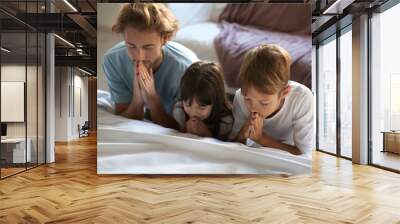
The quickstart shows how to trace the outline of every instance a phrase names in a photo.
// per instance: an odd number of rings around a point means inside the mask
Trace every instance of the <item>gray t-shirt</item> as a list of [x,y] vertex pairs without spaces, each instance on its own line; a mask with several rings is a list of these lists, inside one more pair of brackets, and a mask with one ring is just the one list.
[[[179,98],[180,90],[180,81],[187,67],[188,67],[194,62],[198,60],[196,55],[192,51],[180,44],[171,41],[162,47],[163,55],[164,57],[159,69],[154,73],[155,81],[155,88],[167,113],[171,114],[173,106]],[[135,67],[128,56],[124,40],[108,50],[104,56],[103,61],[103,68],[110,90],[112,100],[117,104],[121,103],[126,104],[131,102],[133,91],[133,87],[132,85],[135,72]]]

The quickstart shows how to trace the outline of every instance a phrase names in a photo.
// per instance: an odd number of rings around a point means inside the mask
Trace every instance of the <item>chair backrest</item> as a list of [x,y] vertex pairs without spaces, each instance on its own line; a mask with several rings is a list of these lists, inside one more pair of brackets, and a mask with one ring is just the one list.
[[89,121],[85,121],[84,126],[83,124],[82,129],[89,129],[90,127],[90,125]]

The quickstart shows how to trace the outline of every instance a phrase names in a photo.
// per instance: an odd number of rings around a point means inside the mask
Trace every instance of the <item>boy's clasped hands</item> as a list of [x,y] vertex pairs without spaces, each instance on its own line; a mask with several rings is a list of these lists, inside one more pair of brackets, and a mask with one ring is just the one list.
[[240,135],[240,139],[247,140],[245,139],[249,138],[256,142],[259,142],[263,135],[263,131],[262,131],[264,119],[258,114],[260,113],[252,112],[249,116],[246,123],[245,124],[242,128],[239,134]]

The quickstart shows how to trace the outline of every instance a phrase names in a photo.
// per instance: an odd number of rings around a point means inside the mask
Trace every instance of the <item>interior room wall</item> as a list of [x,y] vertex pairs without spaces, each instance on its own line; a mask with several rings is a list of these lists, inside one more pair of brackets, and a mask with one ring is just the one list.
[[70,84],[68,72],[68,67],[56,67],[55,70],[55,125],[56,123],[55,132],[55,141],[68,141],[68,131],[69,127],[68,122],[68,117],[70,116],[69,107],[69,82]]
[[[81,76],[82,72],[74,75],[74,100],[72,126],[72,135],[74,138],[79,137],[78,128],[77,130],[78,124],[81,126],[86,122],[84,121],[88,121],[88,103],[89,105],[88,98],[88,77],[86,76]],[[77,102],[80,100],[82,102]],[[79,96],[80,94],[80,98],[79,100]],[[78,91],[79,89],[80,93]]]
[[[7,137],[25,137],[25,124],[27,123],[28,133],[36,133],[37,124],[36,126],[37,117],[37,113],[27,113],[27,122],[11,122],[7,122]],[[27,94],[26,93],[27,99],[27,107],[30,107],[29,111],[36,111],[37,107],[41,107],[43,102],[41,101],[37,101],[37,97],[36,88],[37,82],[36,78],[29,76],[32,74],[36,74],[36,66],[27,66],[28,81]],[[8,65],[6,64],[1,66],[2,71],[1,72],[1,81],[18,81],[26,83],[25,76],[26,74],[25,65],[12,64]],[[2,110],[6,110],[8,108],[2,108]],[[39,102],[39,105],[36,103]]]
[[93,76],[88,78],[88,99],[89,103],[88,108],[88,113],[90,125],[90,131],[94,132],[97,131],[97,77]]
[[68,141],[79,138],[78,125],[82,126],[88,119],[88,76],[83,76],[82,72],[75,68],[69,67],[56,67],[55,72],[56,73],[55,82],[56,89],[55,96],[55,114],[56,126],[55,141]]

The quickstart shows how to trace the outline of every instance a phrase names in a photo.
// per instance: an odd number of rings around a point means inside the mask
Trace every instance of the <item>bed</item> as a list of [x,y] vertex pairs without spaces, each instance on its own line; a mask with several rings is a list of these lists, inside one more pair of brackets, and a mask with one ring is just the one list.
[[98,174],[280,174],[291,175],[311,172],[311,155],[296,156],[282,151],[270,148],[256,148],[237,143],[224,142],[211,138],[203,138],[159,126],[148,121],[141,121],[124,118],[113,114],[113,106],[108,93],[98,90],[98,133],[97,140],[98,144],[97,151],[98,155],[97,168]]
[[[310,88],[311,88],[311,54],[312,50],[311,25],[311,9],[309,4],[281,4],[277,3],[271,4],[249,3],[243,4],[211,3],[202,4],[190,3],[168,3],[167,5],[178,19],[180,22],[180,28],[173,40],[189,48],[197,55],[200,60],[219,61],[224,72],[227,92],[233,95],[240,86],[238,75],[242,61],[246,52],[250,49],[264,43],[271,43],[278,44],[283,47],[288,51],[292,58],[291,73],[291,80],[301,83]],[[292,16],[286,15],[296,15],[296,19]]]

